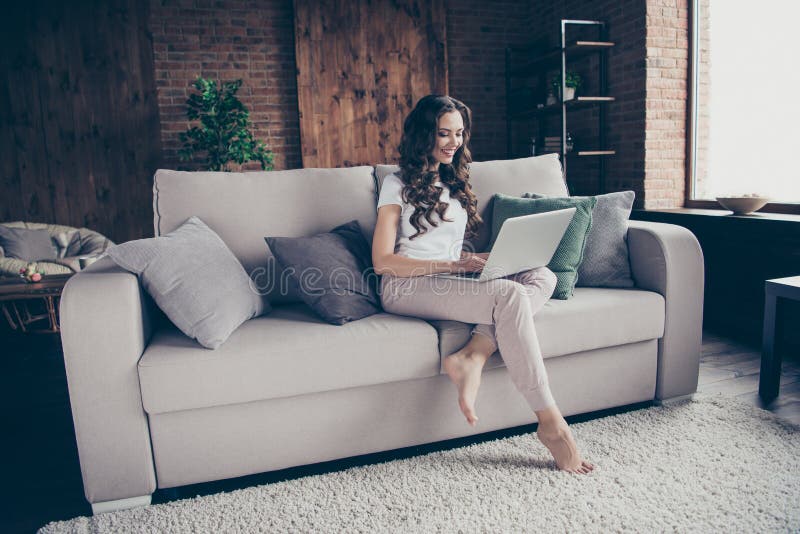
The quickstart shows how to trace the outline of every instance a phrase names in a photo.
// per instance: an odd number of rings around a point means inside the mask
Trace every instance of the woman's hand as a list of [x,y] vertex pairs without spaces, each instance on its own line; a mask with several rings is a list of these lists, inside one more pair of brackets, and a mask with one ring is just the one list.
[[462,259],[468,256],[474,256],[487,260],[490,254],[489,252],[483,253],[474,253],[463,251],[461,251],[461,257]]
[[482,257],[484,255],[465,252],[462,251],[460,260],[452,262],[452,272],[458,273],[471,272],[478,272],[482,271],[486,263],[486,258]]

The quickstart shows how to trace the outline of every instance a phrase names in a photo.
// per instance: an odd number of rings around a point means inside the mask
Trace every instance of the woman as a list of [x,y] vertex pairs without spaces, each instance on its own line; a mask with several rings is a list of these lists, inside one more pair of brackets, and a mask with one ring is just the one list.
[[385,177],[380,194],[372,254],[375,271],[381,275],[381,296],[383,307],[387,312],[430,319],[447,319],[475,324],[470,341],[462,348],[444,359],[444,369],[457,387],[459,407],[472,427],[478,420],[474,407],[483,367],[487,359],[499,348],[513,382],[528,402],[538,419],[537,436],[550,451],[559,469],[578,474],[589,473],[595,466],[581,458],[570,430],[551,395],[533,320],[534,315],[552,295],[556,281],[555,275],[545,267],[481,283],[471,280],[442,279],[430,276],[437,273],[480,272],[489,254],[462,252],[465,231],[471,237],[483,222],[477,213],[477,202],[469,183],[471,111],[461,102],[448,96],[430,95],[421,99],[405,120],[400,148],[400,172]]

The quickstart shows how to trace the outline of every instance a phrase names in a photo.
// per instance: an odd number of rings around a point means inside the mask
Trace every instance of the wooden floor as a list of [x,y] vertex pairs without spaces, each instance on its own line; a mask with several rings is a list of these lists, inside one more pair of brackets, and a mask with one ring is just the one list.
[[754,347],[739,343],[727,338],[704,332],[698,388],[698,392],[722,393],[737,397],[775,414],[796,424],[800,424],[800,359],[797,354],[784,355],[782,365],[779,396],[766,407],[758,396],[758,388],[760,369],[760,347]]
[[[90,509],[84,498],[60,345],[57,337],[38,336],[28,337],[14,336],[11,340],[0,332],[2,352],[0,360],[0,388],[5,396],[4,446],[11,450],[5,457],[1,499],[5,510],[0,516],[0,532],[32,532],[50,521],[91,514]],[[770,406],[763,406],[757,395],[760,366],[760,350],[753,347],[705,332],[702,353],[698,392],[717,392],[738,397],[800,425],[800,359],[795,355],[784,355],[780,394]],[[321,473],[454,447],[531,431],[527,426],[439,443],[289,469],[270,473],[170,490],[158,490],[153,497],[154,503],[213,493]],[[648,406],[643,402],[641,406],[627,407],[568,417],[570,424]]]

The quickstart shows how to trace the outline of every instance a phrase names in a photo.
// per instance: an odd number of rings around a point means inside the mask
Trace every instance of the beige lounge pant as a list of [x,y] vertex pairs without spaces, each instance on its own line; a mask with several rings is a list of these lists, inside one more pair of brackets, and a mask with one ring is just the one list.
[[488,336],[499,350],[514,385],[520,391],[535,412],[556,404],[550,389],[533,317],[544,305],[555,289],[556,277],[547,266],[484,282],[427,276],[397,277],[386,275],[381,276],[381,299],[384,310],[391,313],[435,320],[453,320],[476,325],[471,332]]

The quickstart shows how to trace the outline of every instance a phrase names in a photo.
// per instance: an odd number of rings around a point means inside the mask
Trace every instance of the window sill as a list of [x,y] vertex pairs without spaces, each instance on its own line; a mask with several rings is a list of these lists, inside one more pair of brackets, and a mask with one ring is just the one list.
[[[792,214],[796,215],[800,214],[800,203],[785,203],[769,202],[757,212],[760,214],[770,213],[787,214]],[[726,211],[717,201],[713,200],[687,199],[684,205],[686,209],[696,209],[716,211]]]
[[755,234],[770,238],[781,237],[787,237],[800,238],[800,215],[777,213],[766,213],[758,212],[748,215],[734,215],[729,210],[713,209],[683,208],[674,208],[670,209],[634,209],[631,214],[631,219],[636,220],[670,223],[692,228],[701,228],[723,232],[734,232],[741,231],[751,236]]
[[643,209],[633,210],[634,212],[645,213],[654,213],[677,216],[723,217],[727,219],[736,219],[752,221],[761,221],[765,220],[776,221],[789,221],[800,222],[800,215],[793,214],[779,213],[756,212],[748,215],[738,215],[734,214],[728,210],[720,209],[679,208],[678,208],[672,208],[668,209]]

